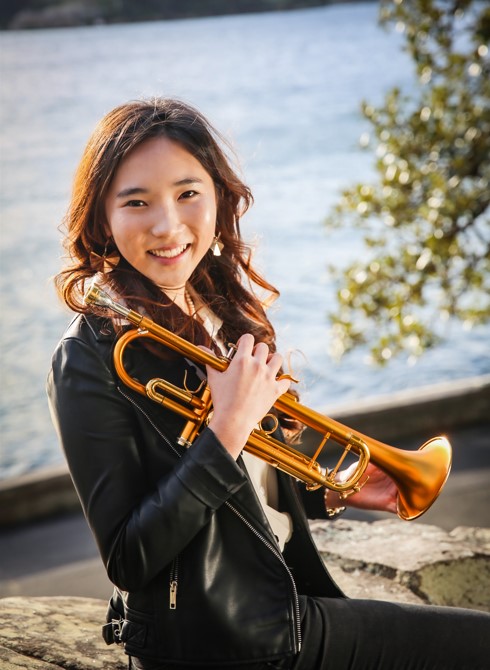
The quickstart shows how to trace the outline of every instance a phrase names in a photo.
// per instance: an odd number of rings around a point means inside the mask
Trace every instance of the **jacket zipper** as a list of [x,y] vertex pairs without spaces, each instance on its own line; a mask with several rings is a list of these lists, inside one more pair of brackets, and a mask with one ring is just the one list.
[[179,556],[177,556],[172,563],[170,571],[169,596],[169,609],[175,610],[177,606],[177,596],[178,578]]
[[[177,606],[178,569],[179,561],[179,557],[178,554],[171,564],[169,583],[169,609],[175,610]],[[144,409],[132,398],[125,393],[122,389],[118,387],[118,391],[137,409],[141,412],[160,436],[166,443],[177,455],[180,459],[181,454],[167,437],[161,431],[155,424]]]
[[[296,585],[293,577],[287,565],[281,552],[268,541],[228,500],[226,504],[233,512],[254,534],[280,561],[283,565],[290,579],[292,587],[294,599],[294,608],[296,616],[295,626],[297,637],[297,654],[301,649],[302,644],[301,623],[299,600]],[[156,431],[173,451],[177,454],[179,458],[183,455],[180,452],[155,424],[144,409],[118,386],[118,391],[136,408],[142,413]],[[170,575],[170,584],[169,605],[170,609],[176,609],[176,601],[178,581],[178,555],[172,564]]]
[[118,386],[118,390],[122,396],[128,400],[131,404],[141,412],[156,431],[173,451],[177,454],[180,458],[182,455],[172,442],[168,438],[156,425],[149,415],[147,413],[134,399],[129,396]]
[[295,621],[295,625],[297,637],[297,654],[301,649],[302,644],[301,621],[299,599],[295,582],[290,570],[285,561],[282,553],[261,534],[229,501],[224,502],[233,512],[254,534],[280,561],[283,565],[290,579],[292,587],[294,599]]

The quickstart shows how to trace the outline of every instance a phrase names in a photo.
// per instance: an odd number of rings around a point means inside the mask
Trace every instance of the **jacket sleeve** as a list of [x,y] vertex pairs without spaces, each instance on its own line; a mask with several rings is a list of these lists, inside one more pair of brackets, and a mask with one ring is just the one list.
[[130,403],[119,393],[110,367],[96,347],[76,338],[65,338],[55,352],[48,380],[48,396],[52,415],[82,507],[95,537],[110,580],[124,591],[139,590],[175,558],[178,554],[209,521],[214,512],[247,481],[246,476],[210,430],[206,429],[181,458],[169,462],[169,468],[151,489],[148,482],[144,437]]

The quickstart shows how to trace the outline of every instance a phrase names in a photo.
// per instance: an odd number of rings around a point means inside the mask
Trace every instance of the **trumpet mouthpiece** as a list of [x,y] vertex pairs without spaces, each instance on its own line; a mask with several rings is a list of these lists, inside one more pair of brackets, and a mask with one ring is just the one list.
[[133,322],[135,317],[138,324],[142,317],[128,309],[123,305],[112,299],[112,297],[97,284],[95,277],[91,282],[84,296],[84,302],[88,305],[96,305],[96,306],[110,309]]
[[90,305],[96,305],[102,307],[112,307],[112,300],[106,292],[98,285],[94,279],[91,283],[89,287],[84,296],[84,300],[85,304]]

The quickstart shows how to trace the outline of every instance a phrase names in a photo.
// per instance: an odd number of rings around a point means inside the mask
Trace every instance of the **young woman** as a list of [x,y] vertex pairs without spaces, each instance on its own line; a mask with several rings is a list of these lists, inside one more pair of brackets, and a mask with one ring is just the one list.
[[[240,237],[240,219],[251,202],[251,194],[230,166],[219,136],[197,110],[176,100],[159,99],[122,105],[109,113],[93,132],[78,170],[66,223],[69,263],[56,279],[60,295],[76,315],[55,352],[48,387],[52,413],[79,497],[114,588],[104,633],[107,642],[123,643],[132,669],[206,668],[385,669],[420,668],[435,669],[488,667],[490,616],[466,610],[412,606],[346,599],[330,577],[311,540],[306,517],[326,518],[326,505],[334,510],[343,504],[333,492],[305,492],[302,485],[242,450],[250,433],[291,383],[281,375],[282,358],[275,350],[274,332],[255,290],[277,293],[251,266],[249,250]],[[208,425],[189,448],[177,443],[183,419],[125,386],[115,372],[112,357],[114,342],[127,326],[124,320],[83,304],[83,292],[94,275],[112,297],[197,344],[219,353],[230,341],[238,346],[227,371],[203,370],[184,357],[158,350],[152,342],[129,348],[124,359],[128,372],[143,382],[158,376],[182,387],[197,388],[206,375],[213,401],[213,413]],[[396,511],[396,488],[392,481],[374,466],[369,466],[369,481],[345,504]],[[278,417],[289,436],[298,429],[287,417]]]

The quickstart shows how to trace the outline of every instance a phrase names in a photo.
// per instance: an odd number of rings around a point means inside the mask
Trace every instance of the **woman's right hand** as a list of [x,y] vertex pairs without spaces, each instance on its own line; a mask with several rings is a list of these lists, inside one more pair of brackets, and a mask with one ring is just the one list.
[[255,344],[253,336],[246,333],[238,340],[236,352],[227,369],[223,373],[207,366],[208,381],[213,401],[213,412],[209,427],[235,460],[239,456],[251,432],[268,412],[278,398],[288,390],[291,382],[289,379],[277,379],[283,360],[279,353],[270,354],[268,346],[264,343]]

